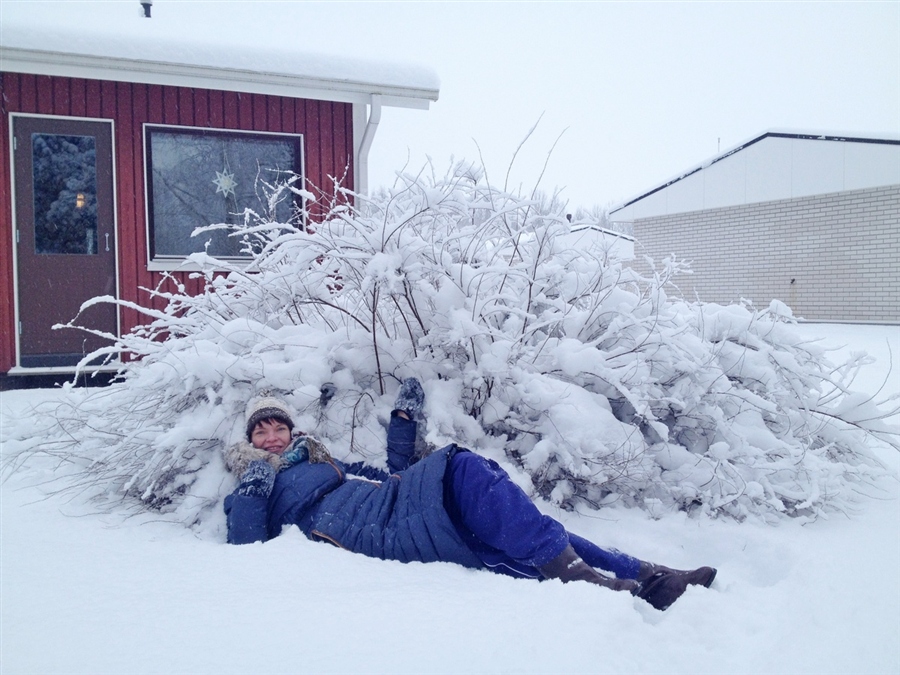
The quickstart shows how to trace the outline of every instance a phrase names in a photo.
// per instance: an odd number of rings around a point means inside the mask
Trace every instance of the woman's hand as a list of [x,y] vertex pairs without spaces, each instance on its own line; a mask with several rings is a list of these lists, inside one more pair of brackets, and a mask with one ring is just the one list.
[[254,460],[248,467],[241,478],[236,494],[244,496],[268,498],[273,488],[276,472],[274,468],[267,462],[263,460]]

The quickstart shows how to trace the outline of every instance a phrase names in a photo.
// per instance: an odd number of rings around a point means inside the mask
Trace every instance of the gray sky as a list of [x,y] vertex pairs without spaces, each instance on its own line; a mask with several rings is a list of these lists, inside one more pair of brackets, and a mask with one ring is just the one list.
[[[502,184],[517,146],[540,118],[538,128],[517,157],[510,183],[530,192],[538,180],[547,156],[558,138],[540,186],[547,192],[563,187],[571,209],[622,201],[766,129],[900,134],[900,2],[601,3],[531,2],[338,2],[154,0],[152,21],[171,22],[173,34],[190,35],[199,22],[220,26],[223,40],[258,44],[289,44],[315,51],[331,51],[418,63],[432,67],[441,79],[441,98],[429,111],[386,109],[372,149],[370,185],[391,182],[398,169],[419,170],[430,155],[438,172],[448,169],[451,157],[485,162],[491,182]],[[27,0],[36,12],[51,12],[56,21],[75,11],[82,21],[103,10],[104,3],[69,0],[61,4]],[[107,0],[119,4],[128,1],[139,12],[138,0]]]

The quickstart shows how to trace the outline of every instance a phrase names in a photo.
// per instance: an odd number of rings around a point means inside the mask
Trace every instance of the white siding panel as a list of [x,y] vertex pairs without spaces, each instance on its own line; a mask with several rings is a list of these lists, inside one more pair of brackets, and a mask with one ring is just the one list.
[[665,191],[667,195],[667,213],[669,214],[700,210],[703,209],[704,197],[703,171],[700,171],[669,186]]
[[609,217],[611,222],[616,222],[629,223],[634,221],[634,205],[628,205],[614,211],[610,212]]
[[791,139],[770,137],[742,150],[739,154],[746,154],[746,203],[753,203],[791,198],[791,174],[792,156]]
[[739,152],[718,161],[699,173],[703,177],[704,189],[704,208],[709,209],[736,205],[745,203],[746,163],[743,153]]
[[791,190],[793,198],[843,191],[844,142],[821,141],[802,139],[792,139],[792,152],[793,162],[791,178]]
[[884,185],[900,184],[900,145],[863,144],[859,143],[845,143],[844,190],[851,190]]
[[659,215],[664,215],[668,213],[666,201],[667,189],[662,189],[642,199],[634,204],[634,218],[653,217]]

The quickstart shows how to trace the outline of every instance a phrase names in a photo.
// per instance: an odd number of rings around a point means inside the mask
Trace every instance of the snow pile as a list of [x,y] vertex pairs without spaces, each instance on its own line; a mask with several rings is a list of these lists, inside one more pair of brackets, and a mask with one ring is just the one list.
[[[43,467],[29,467],[5,480],[0,491],[0,670],[4,673],[64,674],[249,673],[556,673],[771,673],[825,675],[900,673],[900,576],[882,571],[900,569],[900,514],[896,481],[852,519],[837,517],[803,525],[800,519],[782,520],[778,527],[669,513],[652,519],[646,511],[610,506],[598,511],[583,506],[566,513],[538,499],[537,508],[561,521],[569,531],[649,560],[679,567],[711,564],[720,570],[712,589],[692,588],[664,614],[633,597],[586,584],[537,583],[445,564],[404,564],[373,559],[309,540],[293,528],[265,545],[226,546],[223,538],[202,537],[153,513],[124,518],[119,514],[98,514],[88,506],[49,496],[32,484],[49,476]],[[794,327],[811,341],[826,335],[830,344],[875,355],[878,361],[863,368],[855,385],[874,394],[882,387],[892,356],[900,351],[900,327],[805,324]],[[71,394],[56,390],[0,391],[0,428],[41,401],[47,404]],[[897,473],[900,454],[886,447],[878,455]],[[266,630],[292,635],[285,639],[247,639]],[[887,387],[900,391],[896,365]]]
[[[675,510],[737,518],[811,517],[852,507],[855,496],[884,473],[869,444],[898,444],[897,430],[884,422],[897,398],[882,407],[850,389],[854,372],[868,361],[863,354],[835,366],[796,330],[789,309],[777,301],[763,311],[671,300],[665,290],[684,266],[667,260],[651,278],[642,277],[601,250],[576,250],[563,244],[568,229],[564,214],[551,203],[496,190],[470,165],[458,165],[442,178],[405,177],[391,190],[370,199],[338,190],[325,219],[298,227],[270,220],[276,202],[299,190],[280,185],[260,213],[246,212],[242,226],[220,225],[242,239],[253,260],[244,268],[198,253],[193,261],[205,266],[206,292],[192,298],[171,278],[153,292],[169,302],[164,311],[144,310],[152,321],[107,350],[110,355],[142,357],[124,364],[119,383],[85,397],[79,391],[36,420],[5,430],[8,467],[41,453],[73,466],[74,485],[95,498],[174,512],[183,522],[196,523],[231,487],[217,450],[240,437],[246,401],[264,388],[284,396],[296,410],[298,427],[319,436],[339,458],[382,461],[385,424],[399,380],[415,374],[427,392],[425,442],[438,446],[454,441],[502,461],[521,483],[562,508],[622,503],[658,513]],[[332,382],[335,396],[322,406],[319,390]]]

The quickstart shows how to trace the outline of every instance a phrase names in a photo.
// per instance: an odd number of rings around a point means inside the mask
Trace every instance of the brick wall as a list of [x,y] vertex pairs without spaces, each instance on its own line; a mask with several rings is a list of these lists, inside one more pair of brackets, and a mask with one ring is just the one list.
[[635,220],[635,268],[646,273],[644,254],[658,261],[674,254],[676,259],[692,261],[693,274],[675,279],[683,297],[724,304],[750,299],[758,309],[767,306],[774,297],[790,305],[796,316],[810,320],[900,323],[900,185],[881,187]]

